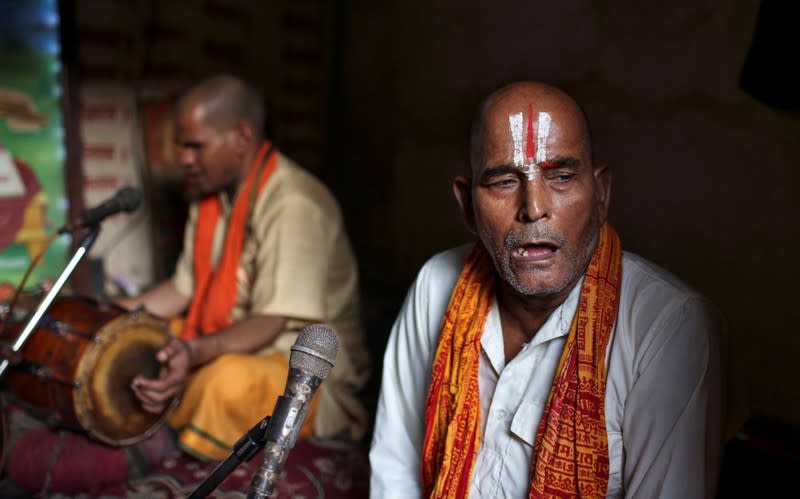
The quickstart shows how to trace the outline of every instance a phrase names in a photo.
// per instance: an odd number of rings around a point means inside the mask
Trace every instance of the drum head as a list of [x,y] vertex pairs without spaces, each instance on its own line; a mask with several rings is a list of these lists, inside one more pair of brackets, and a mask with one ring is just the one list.
[[75,411],[81,426],[97,439],[112,445],[130,445],[145,438],[155,431],[166,416],[168,409],[159,414],[154,414],[144,411],[139,400],[133,392],[131,385],[133,378],[140,373],[150,378],[158,376],[159,365],[154,356],[170,339],[166,322],[143,312],[134,312],[114,319],[95,334],[95,342],[87,348],[77,368],[76,379],[80,386],[75,389]]

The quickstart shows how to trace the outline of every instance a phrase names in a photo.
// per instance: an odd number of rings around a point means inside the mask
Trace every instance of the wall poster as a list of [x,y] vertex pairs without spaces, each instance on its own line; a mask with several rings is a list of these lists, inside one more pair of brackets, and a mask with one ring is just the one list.
[[36,254],[45,251],[38,266],[34,269],[25,286],[28,290],[45,279],[55,279],[61,272],[68,258],[70,239],[66,236],[58,237],[47,247],[47,238],[66,222],[68,203],[64,176],[65,164],[65,149],[61,110],[60,59],[58,4],[57,0],[0,0],[0,301],[15,290]]

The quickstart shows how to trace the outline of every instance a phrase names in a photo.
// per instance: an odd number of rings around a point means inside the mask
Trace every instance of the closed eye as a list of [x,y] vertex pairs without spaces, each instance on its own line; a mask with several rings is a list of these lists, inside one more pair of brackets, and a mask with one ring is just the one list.
[[551,182],[559,184],[564,184],[569,182],[577,176],[584,166],[580,160],[574,157],[567,156],[565,157],[558,157],[550,159],[539,165],[544,173],[546,179]]
[[517,183],[519,179],[512,177],[506,177],[502,178],[488,182],[489,187],[502,187],[511,186]]
[[549,182],[556,183],[567,183],[574,179],[578,174],[575,169],[571,168],[565,168],[557,168],[545,170],[543,171],[543,175],[545,179]]
[[567,182],[574,178],[577,175],[573,173],[562,173],[551,176],[548,177],[548,178],[557,182]]
[[506,188],[515,185],[519,180],[519,172],[516,168],[506,165],[497,165],[499,166],[490,167],[483,170],[480,177],[481,181],[481,185],[491,188]]

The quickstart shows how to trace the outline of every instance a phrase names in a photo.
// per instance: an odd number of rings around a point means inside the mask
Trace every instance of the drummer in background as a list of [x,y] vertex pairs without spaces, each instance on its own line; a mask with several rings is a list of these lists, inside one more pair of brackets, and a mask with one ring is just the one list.
[[[138,375],[131,386],[146,412],[160,413],[179,400],[166,425],[139,445],[122,449],[84,442],[79,453],[63,447],[57,459],[70,459],[71,468],[86,470],[71,478],[85,483],[69,484],[70,490],[96,490],[104,483],[124,481],[144,472],[175,446],[202,460],[219,460],[229,455],[235,442],[273,409],[277,397],[283,393],[288,373],[288,353],[300,328],[314,322],[326,322],[338,332],[340,347],[335,368],[315,395],[300,435],[361,439],[367,430],[368,416],[355,394],[367,381],[369,364],[359,320],[357,267],[336,200],[321,182],[283,155],[264,133],[266,112],[262,97],[251,85],[231,75],[218,75],[195,84],[178,100],[175,111],[177,145],[191,204],[184,236],[184,247],[173,276],[138,297],[125,299],[120,304],[131,310],[141,307],[166,319],[186,313],[185,327],[156,355],[163,368],[157,380]],[[42,482],[53,465],[51,453],[59,439],[54,431],[49,439],[43,438],[39,449],[24,448],[26,466],[9,466],[11,480],[31,488],[29,476],[38,476]],[[28,476],[15,478],[13,469],[26,467]],[[57,491],[57,483],[50,483],[50,491]]]

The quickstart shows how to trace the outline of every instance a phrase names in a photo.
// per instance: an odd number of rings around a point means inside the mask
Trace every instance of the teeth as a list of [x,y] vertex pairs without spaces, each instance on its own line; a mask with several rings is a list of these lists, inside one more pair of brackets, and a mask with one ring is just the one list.
[[528,256],[528,253],[526,249],[522,247],[519,247],[517,251],[520,256],[524,256],[522,257]]

